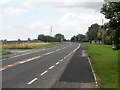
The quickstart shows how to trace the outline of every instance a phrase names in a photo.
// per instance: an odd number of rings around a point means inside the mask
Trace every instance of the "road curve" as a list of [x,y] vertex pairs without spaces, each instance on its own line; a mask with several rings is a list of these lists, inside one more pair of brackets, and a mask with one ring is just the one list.
[[51,48],[41,50],[41,49],[36,52],[33,52],[29,54],[23,55],[16,57],[6,59],[2,60],[1,59],[2,65],[1,69],[0,67],[0,72],[2,72],[2,88],[51,88],[59,77],[62,72],[64,69],[66,65],[70,59],[72,55],[80,46],[80,44],[76,43],[65,43],[67,44]]

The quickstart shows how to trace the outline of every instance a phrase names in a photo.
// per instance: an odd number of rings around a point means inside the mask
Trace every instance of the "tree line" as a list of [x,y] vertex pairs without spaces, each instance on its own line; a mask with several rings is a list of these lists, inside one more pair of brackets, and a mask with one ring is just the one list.
[[38,40],[42,41],[43,42],[58,42],[65,41],[65,38],[63,34],[58,33],[58,35],[57,33],[54,37],[42,34],[38,35]]

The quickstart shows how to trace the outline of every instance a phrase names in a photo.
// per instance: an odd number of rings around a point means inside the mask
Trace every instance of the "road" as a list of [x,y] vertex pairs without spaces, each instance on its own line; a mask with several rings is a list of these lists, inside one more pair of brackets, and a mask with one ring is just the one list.
[[2,88],[51,88],[55,83],[58,79],[62,73],[65,67],[69,61],[74,52],[80,47],[80,44],[74,43],[65,43],[67,44],[63,45],[46,49],[42,49],[35,51],[37,52],[31,52],[26,54],[18,55],[20,56],[11,57],[6,59],[0,60],[1,63],[2,61],[2,67],[0,68],[0,72],[2,72]]

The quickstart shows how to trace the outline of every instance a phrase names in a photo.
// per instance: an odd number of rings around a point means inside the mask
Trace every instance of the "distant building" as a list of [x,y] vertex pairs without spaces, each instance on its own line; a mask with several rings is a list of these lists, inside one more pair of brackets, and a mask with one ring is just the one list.
[[[98,34],[99,39],[98,42],[100,44],[104,44],[104,40],[103,39],[105,33],[105,29],[103,29],[101,25],[99,25]],[[101,38],[101,39],[100,40],[100,38]]]

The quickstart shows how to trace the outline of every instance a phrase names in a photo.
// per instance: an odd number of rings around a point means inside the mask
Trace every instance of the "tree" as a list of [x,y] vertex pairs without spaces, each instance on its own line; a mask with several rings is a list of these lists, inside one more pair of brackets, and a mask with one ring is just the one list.
[[21,42],[20,38],[19,40],[18,38],[18,42]]
[[60,41],[64,39],[64,35],[63,35],[59,33],[55,35],[55,37],[60,39]]
[[99,26],[96,22],[95,24],[92,24],[90,28],[89,26],[87,33],[87,37],[88,37],[90,42],[93,40],[97,39],[98,32]]
[[38,40],[40,40],[44,42],[60,42],[60,39],[57,37],[52,37],[47,35],[46,37],[44,34],[40,34],[39,36],[38,34]]
[[76,37],[76,38],[78,42],[82,42],[82,41],[85,37],[86,36],[82,34],[78,34]]
[[72,38],[71,36],[71,42],[73,42],[77,41],[75,34]]
[[45,41],[45,37],[44,34],[40,34],[39,36],[38,34],[38,40]]
[[6,40],[8,39],[4,39],[4,42],[8,41]]
[[114,42],[116,49],[120,49],[120,1],[118,2],[105,2],[105,5],[104,3],[101,9],[101,13],[105,15],[105,18],[110,20],[109,23],[109,27],[112,28],[115,34],[114,35]]
[[31,41],[30,37],[29,39],[28,37],[28,41]]

